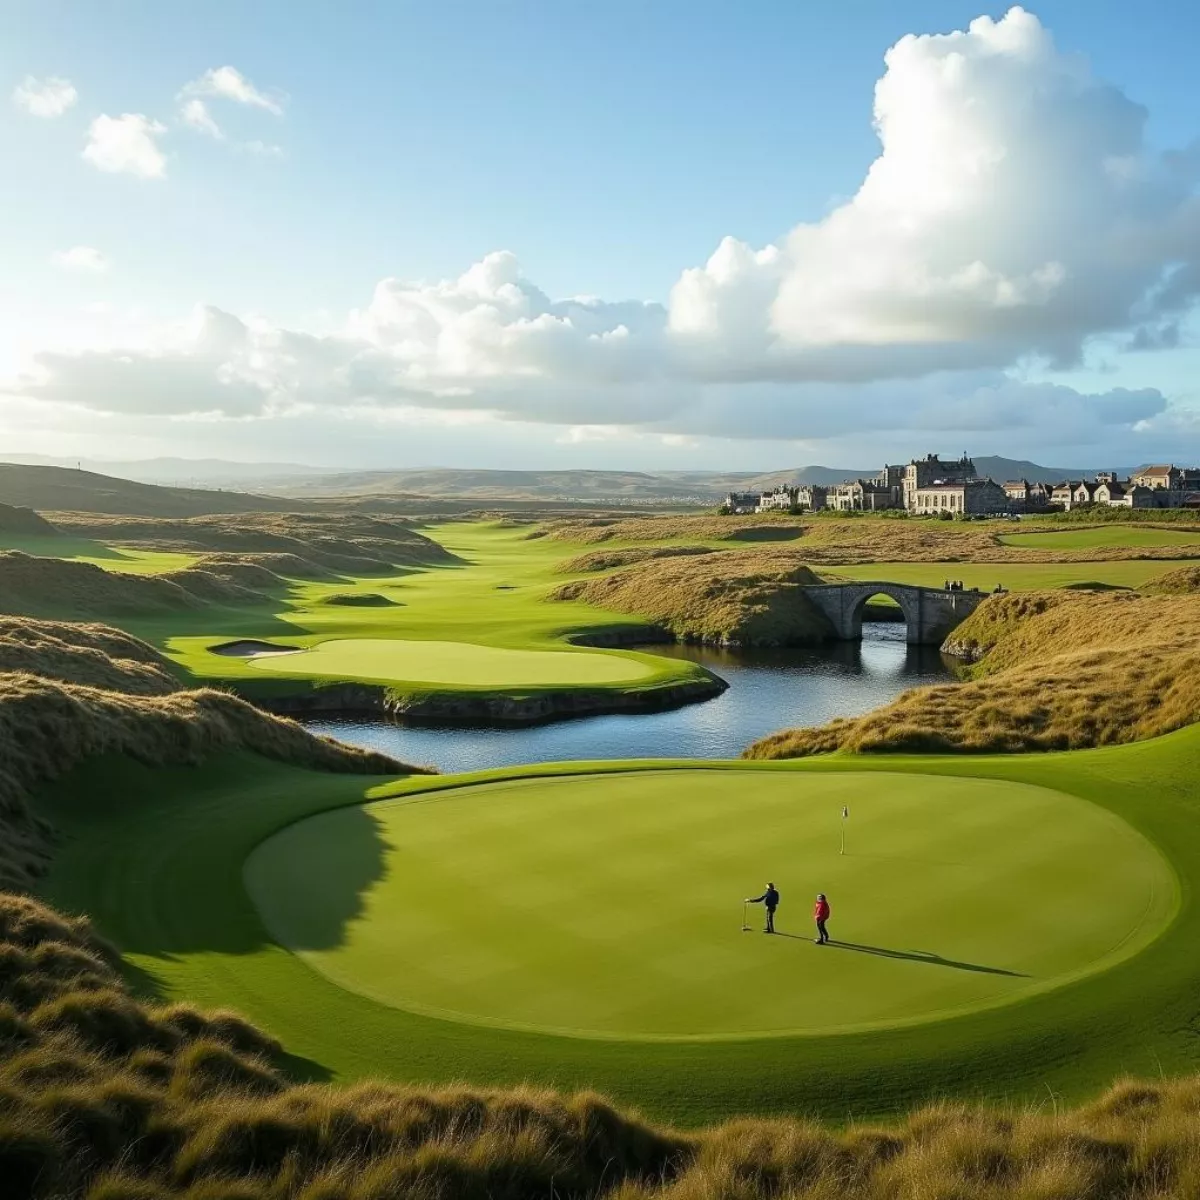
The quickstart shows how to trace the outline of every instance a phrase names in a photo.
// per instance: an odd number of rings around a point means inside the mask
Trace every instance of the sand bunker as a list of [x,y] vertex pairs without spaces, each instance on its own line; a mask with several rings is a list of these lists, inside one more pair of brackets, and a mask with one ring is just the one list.
[[300,652],[300,647],[271,643],[259,640],[243,639],[208,647],[210,653],[234,657],[253,657],[269,655],[273,656]]

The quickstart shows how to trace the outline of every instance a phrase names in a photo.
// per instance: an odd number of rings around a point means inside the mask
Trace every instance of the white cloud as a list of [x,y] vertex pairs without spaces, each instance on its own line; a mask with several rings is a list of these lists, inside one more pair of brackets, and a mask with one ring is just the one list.
[[224,134],[209,112],[203,100],[193,98],[183,102],[180,108],[180,119],[192,129],[218,140],[224,140]]
[[[1168,403],[1155,389],[1088,391],[1017,381],[1005,373],[1029,361],[1072,364],[1089,338],[1165,329],[1200,295],[1200,154],[1155,155],[1143,142],[1144,110],[1057,48],[1037,19],[1016,7],[998,22],[982,17],[961,33],[903,38],[889,51],[874,101],[881,150],[857,192],[818,221],[797,225],[780,243],[758,249],[726,237],[703,266],[683,271],[666,304],[579,297],[554,301],[522,275],[513,253],[492,252],[457,278],[431,283],[385,279],[334,336],[320,337],[204,308],[191,326],[167,332],[150,346],[41,355],[22,392],[99,410],[223,413],[231,417],[421,408],[448,413],[479,412],[570,428],[635,427],[661,435],[832,438],[863,430],[1020,431],[1032,440],[1059,441],[1073,428],[1083,438],[1162,424]],[[253,86],[223,68],[188,86],[247,103]]]
[[126,114],[116,117],[101,115],[92,122],[83,156],[100,170],[113,173],[127,173],[143,178],[160,178],[165,175],[166,159],[156,140],[167,131],[164,125],[141,114]]
[[103,273],[109,269],[110,261],[102,252],[95,248],[86,246],[76,246],[66,251],[58,252],[52,256],[54,263],[63,269],[80,272]]
[[40,80],[32,76],[27,76],[15,87],[12,98],[15,104],[29,114],[43,118],[55,118],[61,116],[76,103],[78,96],[76,89],[68,80],[57,77],[47,77]]
[[234,67],[227,65],[206,71],[203,75],[187,84],[181,92],[181,96],[218,97],[245,105],[259,108],[278,116],[283,114],[283,98],[260,91]]

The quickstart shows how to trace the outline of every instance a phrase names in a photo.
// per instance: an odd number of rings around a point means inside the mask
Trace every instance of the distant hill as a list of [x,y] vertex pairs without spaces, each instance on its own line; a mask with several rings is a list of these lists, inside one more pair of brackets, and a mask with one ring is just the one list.
[[178,487],[225,487],[234,485],[255,490],[269,487],[276,481],[318,477],[327,473],[336,473],[339,469],[292,463],[254,462],[248,463],[217,459],[191,459],[176,457],[161,457],[139,460],[111,460],[25,454],[10,454],[6,460],[15,464],[76,468],[108,476],[140,482]]
[[[830,485],[846,479],[875,476],[882,466],[834,467],[815,464],[765,472],[733,471],[517,470],[445,468],[336,471],[297,464],[248,464],[209,460],[157,459],[111,466],[112,474],[31,463],[0,464],[0,504],[121,515],[173,517],[254,511],[281,511],[320,507],[335,499],[365,510],[418,514],[428,512],[430,499],[450,505],[445,514],[498,504],[696,507],[713,505],[729,492],[768,490],[783,483]],[[994,456],[975,456],[977,471],[998,481],[1021,478],[1049,483],[1095,475],[1095,468],[1045,467],[1033,462]],[[259,482],[270,494],[216,490],[215,481],[224,478]],[[214,480],[212,488],[180,487],[144,482],[141,477],[157,475],[166,478]]]
[[309,507],[301,501],[229,491],[166,487],[136,482],[81,470],[39,465],[0,463],[0,504],[34,509],[40,511],[71,511],[106,514],[157,517],[179,517],[259,511],[279,511]]

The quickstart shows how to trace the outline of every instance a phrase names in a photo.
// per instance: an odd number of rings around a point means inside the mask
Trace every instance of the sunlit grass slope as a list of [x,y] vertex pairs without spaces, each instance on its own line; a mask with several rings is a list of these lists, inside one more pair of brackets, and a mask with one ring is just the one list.
[[[493,859],[478,856],[482,831],[465,841],[460,876],[451,860],[410,899],[431,923],[470,913],[485,926],[498,918],[487,908],[492,889],[514,889],[528,860],[496,808],[460,790],[470,777],[410,781],[365,794],[364,783],[231,756],[196,769],[145,768],[123,760],[90,765],[41,795],[41,809],[63,833],[45,894],[70,911],[88,911],[162,995],[236,1007],[280,1038],[292,1052],[346,1079],[379,1076],[423,1082],[469,1079],[487,1085],[528,1081],[599,1089],[656,1115],[694,1122],[733,1112],[807,1112],[840,1118],[896,1110],[935,1096],[1080,1096],[1122,1073],[1179,1072],[1197,1065],[1191,1030],[1200,1019],[1200,911],[1192,900],[1200,873],[1199,802],[1193,780],[1200,731],[1189,729],[1156,741],[1080,753],[986,758],[835,757],[797,764],[692,764],[705,785],[675,790],[659,815],[678,822],[674,836],[646,837],[616,858],[570,845],[572,811],[545,816],[581,869],[539,899],[537,875],[527,870],[525,904],[540,913],[540,900],[576,933],[589,922],[599,943],[642,936],[638,921],[696,923],[692,907],[731,890],[721,934],[704,934],[694,963],[681,939],[648,937],[626,970],[738,975],[735,956],[761,956],[755,969],[775,982],[773,953],[811,964],[815,1020],[839,1021],[836,971],[845,969],[856,993],[894,979],[896,990],[994,986],[949,962],[1052,973],[1058,938],[1096,938],[1087,954],[1114,951],[1146,913],[1133,895],[1110,908],[1083,876],[1095,866],[1073,823],[1060,824],[1055,811],[1023,809],[1030,785],[1091,802],[1124,821],[1165,856],[1179,882],[1177,915],[1157,939],[1131,959],[1058,988],[950,1019],[866,1032],[684,1042],[567,1037],[418,1015],[340,987],[273,940],[246,888],[246,860],[267,838],[307,816],[341,809],[339,834],[300,867],[306,882],[325,871],[347,883],[336,896],[331,885],[310,935],[331,950],[349,947],[383,877],[419,867],[363,800],[444,797],[448,821],[456,804],[474,805],[493,829]],[[967,822],[979,781],[996,788],[994,808],[976,838],[934,832],[891,838],[875,866],[817,862],[813,847],[836,832],[838,797],[850,797],[849,857],[867,852],[870,821],[902,821],[904,805],[931,814],[961,791]],[[835,903],[834,937],[928,958],[891,958],[739,933],[740,899],[768,879],[787,884],[780,928],[804,932],[810,893],[827,889]],[[463,966],[480,945],[461,927],[423,953],[404,935],[415,977],[443,962]],[[1101,929],[1046,877],[1062,836],[1061,870],[1076,878],[1086,906],[1097,905],[1113,936],[1102,948]],[[907,925],[896,892],[907,881],[913,892],[958,879],[943,913],[918,908]],[[1011,864],[995,877],[1013,926],[1004,930],[1002,900],[982,867],[954,877],[955,853],[985,855],[992,841]],[[550,766],[478,776],[481,783],[571,776],[572,768]],[[805,787],[833,788],[809,832],[800,818]],[[589,764],[578,769],[588,778],[619,778],[638,764]],[[983,894],[977,931],[965,917],[975,874]],[[769,988],[775,1003],[794,1022],[797,1003],[788,988]],[[1118,871],[1096,871],[1096,887],[1123,888]],[[752,829],[773,808],[781,837]],[[694,884],[671,864],[677,854],[696,863]],[[599,886],[612,899],[610,911],[595,908],[590,892]],[[709,820],[723,779],[727,817]],[[680,894],[661,892],[659,879],[675,880]],[[787,980],[802,997],[808,975]],[[1022,931],[1038,946],[1004,941]],[[523,932],[535,943],[544,935],[534,923]],[[871,929],[871,937],[851,937],[852,924]],[[686,984],[676,991],[680,1006],[690,1003]],[[706,873],[716,890],[703,901]],[[793,788],[798,814],[784,799]],[[886,892],[872,899],[873,878]]]

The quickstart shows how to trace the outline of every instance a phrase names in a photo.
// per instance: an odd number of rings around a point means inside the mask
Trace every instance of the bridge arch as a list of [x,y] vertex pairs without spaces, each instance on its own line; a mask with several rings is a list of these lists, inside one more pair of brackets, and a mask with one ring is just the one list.
[[977,590],[950,591],[882,581],[856,581],[840,584],[818,584],[804,587],[805,596],[830,620],[836,639],[851,641],[861,640],[864,608],[869,599],[877,595],[885,595],[895,600],[904,615],[906,627],[906,641],[911,644],[940,645],[954,628],[969,616],[986,596]]

